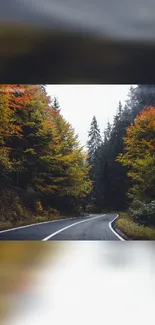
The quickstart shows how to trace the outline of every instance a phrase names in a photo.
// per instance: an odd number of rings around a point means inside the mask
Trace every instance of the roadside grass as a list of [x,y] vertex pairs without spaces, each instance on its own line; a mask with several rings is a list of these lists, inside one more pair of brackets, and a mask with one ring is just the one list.
[[37,221],[31,220],[20,220],[15,223],[13,223],[9,221],[4,221],[0,222],[0,231],[7,230],[12,228],[21,227],[19,226],[24,226],[32,224],[37,223]]
[[119,216],[114,223],[114,227],[115,229],[119,229],[123,233],[130,239],[137,240],[155,240],[155,228],[150,226],[151,227],[140,225],[138,224],[133,221],[131,216],[126,212],[122,212],[118,214],[120,215]]
[[23,226],[40,223],[42,222],[51,221],[62,219],[66,219],[75,217],[75,215],[70,216],[60,215],[52,215],[47,217],[45,216],[33,216],[33,218],[24,220],[18,220],[17,222],[13,223],[10,221],[0,221],[0,231],[6,230],[9,229],[18,227]]

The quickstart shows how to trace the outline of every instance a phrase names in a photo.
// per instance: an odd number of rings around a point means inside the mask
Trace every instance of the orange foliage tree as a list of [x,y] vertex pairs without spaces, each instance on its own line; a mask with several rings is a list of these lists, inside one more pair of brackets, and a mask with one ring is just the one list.
[[1,83],[0,88],[0,170],[1,176],[6,168],[7,169],[10,170],[12,167],[11,160],[10,162],[9,156],[10,148],[7,142],[7,139],[11,136],[15,136],[13,135],[19,136],[19,133],[21,130],[20,126],[16,124],[15,120],[14,111],[11,107],[10,104],[12,95],[10,86],[9,88],[8,86],[10,85],[2,85]]
[[10,178],[13,186],[27,190],[32,190],[45,198],[49,196],[50,205],[52,198],[55,205],[56,197],[59,206],[60,198],[64,197],[68,197],[70,202],[70,197],[75,199],[84,197],[91,191],[91,183],[89,179],[89,167],[85,158],[85,154],[79,143],[78,138],[75,134],[74,130],[71,125],[67,122],[61,114],[57,102],[52,104],[50,99],[41,85],[1,85],[1,98],[0,96],[2,122],[0,128],[0,137],[1,151],[5,150],[5,156],[3,153],[3,160],[6,155],[5,164],[10,172]]

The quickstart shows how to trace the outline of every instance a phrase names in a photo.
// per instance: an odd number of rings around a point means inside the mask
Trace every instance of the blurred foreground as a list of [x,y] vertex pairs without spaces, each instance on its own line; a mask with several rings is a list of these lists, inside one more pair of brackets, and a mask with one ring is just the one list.
[[60,324],[64,323],[68,325],[75,324],[112,324],[119,322],[119,324],[145,324],[146,322],[153,325],[154,313],[153,309],[155,296],[155,256],[154,252],[155,244],[152,242],[126,242],[123,246],[121,242],[110,243],[96,242],[48,243],[7,243],[0,243],[0,258],[1,262],[0,275],[0,316],[2,325],[21,325]]
[[0,49],[0,79],[2,83],[20,83],[22,79],[26,83],[112,83],[133,83],[133,79],[138,83],[146,83],[147,78],[152,84],[154,81],[154,69],[155,39],[154,32],[155,22],[154,18],[155,10],[155,4],[153,0],[143,1],[145,0],[127,1],[118,0],[114,2],[110,0],[85,1],[65,0],[6,0],[1,2],[0,7],[0,40],[2,45]]

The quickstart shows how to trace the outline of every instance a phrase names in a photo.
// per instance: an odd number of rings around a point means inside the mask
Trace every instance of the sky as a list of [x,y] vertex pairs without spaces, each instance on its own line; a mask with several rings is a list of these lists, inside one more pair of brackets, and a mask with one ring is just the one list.
[[127,98],[128,93],[131,85],[47,85],[46,89],[48,94],[53,98],[55,96],[58,98],[61,109],[61,113],[68,122],[72,124],[76,134],[78,134],[81,145],[85,146],[88,139],[88,133],[93,116],[95,115],[102,135],[108,121],[112,122],[118,106],[120,100],[124,104]]

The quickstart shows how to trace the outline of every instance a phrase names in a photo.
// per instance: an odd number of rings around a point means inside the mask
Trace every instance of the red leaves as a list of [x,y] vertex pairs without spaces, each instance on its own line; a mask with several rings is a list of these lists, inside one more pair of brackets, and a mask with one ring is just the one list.
[[8,85],[8,94],[10,103],[10,107],[14,110],[21,109],[26,109],[27,106],[30,105],[31,101],[33,101],[35,94],[35,90],[32,86],[24,85]]

